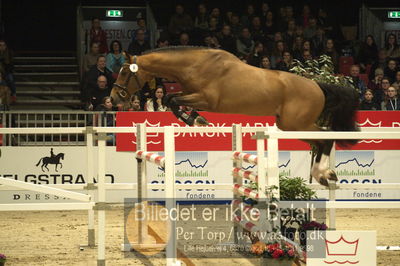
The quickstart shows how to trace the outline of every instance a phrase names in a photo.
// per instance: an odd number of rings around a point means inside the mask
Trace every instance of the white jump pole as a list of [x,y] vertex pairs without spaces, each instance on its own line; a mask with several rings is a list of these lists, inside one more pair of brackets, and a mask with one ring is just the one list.
[[105,266],[106,262],[105,261],[105,210],[106,205],[105,182],[105,166],[106,164],[105,151],[107,135],[104,133],[99,133],[98,136],[98,197],[97,201],[98,221],[98,255],[97,266]]
[[[233,124],[232,127],[232,152],[237,152],[235,151],[241,152],[243,151],[242,146],[242,128],[241,124]],[[240,244],[240,245],[244,244],[244,239],[242,238],[238,238],[239,233],[243,234],[243,228],[236,223],[234,223],[234,243]],[[239,175],[235,175],[233,181],[238,184],[243,185],[243,178]],[[242,167],[242,160],[233,160],[233,167],[241,169]],[[240,197],[235,193],[233,193],[234,199],[240,200]],[[239,217],[243,216],[242,215],[241,211],[239,208],[238,213]]]
[[[93,128],[91,127],[87,127],[86,134],[86,146],[87,168],[87,184],[85,188],[87,189],[88,193],[91,197],[93,200],[94,198],[94,191],[95,187],[93,181],[94,174],[93,173],[94,166],[93,153],[94,155],[93,148]],[[92,209],[88,211],[88,247],[95,247],[95,220],[94,222],[95,217],[94,210]]]
[[[165,126],[164,129],[164,146],[165,154],[164,152],[165,160],[165,189],[166,207],[169,213],[171,213],[172,208],[176,208],[176,198],[175,175],[175,151],[174,126]],[[167,266],[177,266],[182,264],[177,258],[176,226],[176,221],[170,218],[168,226],[169,239],[167,239],[166,256]]]
[[[334,208],[330,208],[329,211],[329,230],[336,230],[336,209]],[[332,201],[336,201],[336,182],[328,180],[329,192],[329,200]],[[334,143],[331,150],[330,155],[329,168],[333,170],[335,170],[335,156],[336,154],[335,143]]]

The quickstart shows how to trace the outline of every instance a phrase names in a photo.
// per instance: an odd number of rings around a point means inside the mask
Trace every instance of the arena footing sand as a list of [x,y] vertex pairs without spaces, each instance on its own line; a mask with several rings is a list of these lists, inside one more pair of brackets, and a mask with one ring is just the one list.
[[[2,212],[0,220],[1,231],[0,236],[0,252],[8,257],[6,264],[11,266],[56,265],[97,265],[97,249],[87,248],[80,250],[79,245],[87,243],[87,211],[46,211],[36,212]],[[400,232],[398,226],[400,215],[400,210],[386,209],[369,210],[345,209],[337,211],[337,230],[377,230],[377,245],[382,246],[387,245],[396,246],[400,245]],[[106,255],[107,265],[117,266],[122,265],[165,265],[165,259],[162,254],[149,259],[142,255],[134,252],[126,253],[121,252],[121,245],[124,239],[124,209],[120,206],[116,206],[106,212]],[[234,265],[256,265],[258,261],[245,258],[231,258],[217,259],[189,258],[185,261],[190,265],[205,265],[209,266]],[[400,251],[378,251],[378,265],[387,266],[395,266],[400,265]],[[219,228],[225,226],[216,222],[215,226]]]

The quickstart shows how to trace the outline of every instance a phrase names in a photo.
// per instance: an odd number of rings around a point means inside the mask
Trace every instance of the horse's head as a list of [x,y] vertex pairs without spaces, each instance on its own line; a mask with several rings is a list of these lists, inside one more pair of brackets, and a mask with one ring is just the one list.
[[120,70],[118,77],[114,84],[110,95],[112,98],[114,104],[121,104],[124,106],[128,104],[130,99],[134,93],[143,87],[147,81],[151,80],[151,76],[147,72],[142,70],[138,67],[137,60],[137,56],[130,56],[124,53],[123,53],[128,63],[124,63]]
[[64,160],[64,153],[60,153],[56,156],[58,157],[63,160]]

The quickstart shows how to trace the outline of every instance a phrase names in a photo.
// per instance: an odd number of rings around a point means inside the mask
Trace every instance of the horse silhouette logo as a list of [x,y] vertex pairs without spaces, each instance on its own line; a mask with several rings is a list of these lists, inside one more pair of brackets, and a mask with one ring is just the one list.
[[43,168],[44,166],[49,172],[49,168],[46,166],[49,164],[55,164],[55,171],[58,172],[57,167],[59,164],[61,169],[62,168],[62,164],[60,161],[60,160],[64,160],[64,153],[58,153],[56,156],[53,152],[53,148],[51,148],[50,152],[51,156],[49,157],[42,157],[36,165],[37,166],[41,165],[40,164],[41,161],[42,163],[41,168],[43,172],[45,172]]

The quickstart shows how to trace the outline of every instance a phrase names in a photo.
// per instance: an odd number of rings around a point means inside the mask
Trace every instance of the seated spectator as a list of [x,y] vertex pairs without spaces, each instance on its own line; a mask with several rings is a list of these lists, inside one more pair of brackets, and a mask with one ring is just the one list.
[[260,16],[262,24],[262,25],[266,25],[265,24],[267,13],[270,9],[270,7],[268,3],[266,2],[262,2],[261,5],[261,9]]
[[209,26],[207,32],[209,35],[216,36],[216,35],[220,30],[219,25],[218,27],[218,22],[217,18],[213,17],[210,17],[209,20]]
[[366,65],[371,65],[378,61],[378,49],[374,39],[372,35],[367,35],[365,41],[361,44],[359,52],[357,58],[356,56],[356,61],[360,66],[360,67],[364,72],[366,69]]
[[272,11],[268,11],[266,16],[266,20],[264,26],[264,33],[266,38],[268,38],[272,39],[274,34],[277,30],[277,26],[274,21],[274,15]]
[[388,94],[388,90],[390,86],[390,82],[388,78],[387,77],[383,77],[382,79],[380,89],[378,86],[378,90],[376,90],[374,91],[374,95],[375,101],[379,104],[381,104],[381,102],[386,100]]
[[206,4],[200,3],[197,7],[197,14],[194,20],[194,28],[198,30],[201,33],[205,33],[208,29],[208,18],[207,9],[205,5]]
[[174,40],[183,32],[190,32],[193,28],[193,22],[191,16],[185,12],[183,5],[179,4],[177,4],[175,8],[175,14],[172,15],[170,19],[168,29],[171,35],[172,39],[173,40]]
[[230,24],[232,35],[236,38],[240,36],[242,28],[243,28],[242,23],[241,25],[239,17],[236,13],[232,14],[231,20],[229,26]]
[[150,112],[159,111],[167,111],[168,107],[164,105],[164,98],[166,94],[165,88],[162,86],[156,86],[158,87],[154,90],[152,92],[151,98],[147,100],[145,108],[145,110]]
[[211,35],[206,35],[204,39],[204,43],[205,47],[213,48],[215,49],[219,49],[220,47],[220,45],[217,38],[216,37]]
[[[111,127],[115,126],[115,115],[112,113],[106,113],[112,111],[117,111],[117,110],[114,106],[113,108],[112,98],[109,96],[105,96],[102,100],[100,105],[98,105],[95,109],[95,111],[102,111],[101,118],[101,126],[104,126]],[[106,141],[108,146],[112,146],[114,144],[115,140],[115,135],[112,133],[107,133],[107,141]]]
[[311,47],[313,47],[315,55],[319,57],[324,49],[327,39],[325,35],[325,33],[322,27],[321,26],[317,26],[316,34],[311,39]]
[[130,43],[128,49],[128,53],[132,55],[140,55],[147,50],[150,50],[150,46],[149,42],[145,40],[145,35],[143,30],[142,29],[138,29],[135,34],[136,38],[135,40]]
[[218,7],[214,7],[214,9],[213,7],[210,13],[210,19],[213,18],[215,18],[217,23],[216,27],[219,29],[222,28],[223,24],[223,18],[221,16],[221,12],[219,8]]
[[90,47],[90,49],[89,53],[85,54],[83,61],[83,72],[87,72],[92,66],[96,65],[97,59],[100,54],[99,49],[99,43],[93,42]]
[[387,54],[385,49],[380,49],[378,52],[378,61],[372,64],[370,73],[369,75],[369,79],[373,79],[374,77],[375,70],[378,68],[384,69],[386,67],[387,63]]
[[220,46],[221,44],[221,49],[222,49],[229,52],[233,54],[236,54],[236,39],[231,32],[231,29],[229,25],[224,25],[221,32],[217,35]]
[[271,62],[271,67],[272,69],[276,69],[277,65],[283,60],[283,53],[286,49],[287,50],[283,41],[277,41],[275,44],[275,46],[271,54],[270,60]]
[[156,47],[158,48],[167,47],[169,46],[169,40],[165,38],[160,37],[157,41]]
[[313,48],[310,41],[309,40],[305,40],[302,45],[302,51],[306,50],[310,51],[311,54],[314,59],[316,56],[315,50]]
[[289,71],[293,66],[293,58],[290,52],[288,51],[284,51],[282,57],[283,59],[277,64],[276,69],[279,70],[289,72]]
[[309,60],[312,60],[313,58],[313,57],[310,51],[309,50],[305,50],[302,52],[302,56],[299,61],[302,61],[300,62],[304,63]]
[[359,90],[360,94],[360,100],[361,100],[366,90],[366,86],[363,81],[359,76],[360,74],[360,69],[358,65],[352,65],[350,68],[350,76],[353,82],[353,85]]
[[368,89],[367,89],[364,94],[364,96],[360,104],[360,110],[379,110],[381,109],[379,105],[374,101],[373,100],[373,94],[372,90]]
[[392,83],[392,86],[396,88],[398,91],[399,93],[400,89],[400,70],[397,70],[395,78],[395,82]]
[[296,20],[292,19],[287,22],[287,29],[283,34],[283,39],[290,49],[293,47],[293,43],[294,43],[296,27],[295,21]]
[[117,78],[119,73],[122,66],[125,62],[125,57],[122,53],[122,48],[121,43],[117,40],[115,40],[111,42],[110,47],[110,53],[107,55],[106,60],[106,67],[113,73],[113,77],[116,79]]
[[10,106],[11,100],[11,92],[5,81],[3,77],[4,75],[0,70],[0,111],[8,111]]
[[308,26],[304,28],[304,38],[308,40],[311,40],[315,35],[317,31],[317,21],[315,17],[310,17]]
[[260,65],[262,56],[265,55],[264,48],[263,44],[260,42],[256,42],[253,50],[249,56],[248,60],[248,64],[259,67],[258,66]]
[[317,21],[317,25],[321,26],[323,29],[325,33],[328,38],[334,38],[333,33],[334,28],[332,19],[329,18],[327,13],[325,9],[321,8],[319,8],[318,11]]
[[89,38],[90,40],[89,45],[91,46],[92,43],[99,43],[99,53],[104,54],[108,53],[108,49],[106,32],[101,28],[99,18],[93,18],[92,20],[92,24],[91,28],[89,32]]
[[400,47],[397,42],[397,39],[395,34],[392,33],[387,36],[385,46],[384,48],[386,52],[388,58],[392,59],[396,59],[400,58]]
[[294,41],[292,49],[293,52],[292,53],[294,58],[298,60],[300,60],[302,57],[302,50],[304,39],[301,35],[296,35]]
[[93,87],[90,92],[90,99],[91,107],[90,104],[88,110],[99,110],[96,108],[100,108],[101,107],[97,107],[102,104],[104,98],[110,95],[111,91],[111,87],[108,86],[107,81],[108,83],[106,76],[102,75],[99,75],[97,79],[97,83],[96,87]]
[[88,72],[86,72],[83,78],[82,91],[82,99],[86,102],[90,102],[90,93],[97,88],[98,84],[98,77],[102,75],[103,76],[105,76],[107,81],[108,81],[107,87],[111,88],[114,81],[111,71],[106,68],[106,60],[105,56],[101,55],[100,55],[97,60],[97,61],[96,65],[91,67]]
[[305,28],[305,27],[309,26],[309,20],[311,16],[311,10],[309,5],[308,4],[304,4],[303,6],[302,13],[297,19],[297,23],[296,24],[300,25]]
[[240,19],[242,25],[245,27],[249,27],[253,17],[256,15],[255,12],[254,6],[252,4],[248,4],[246,8],[246,12],[242,15],[241,20]]
[[190,45],[190,39],[188,34],[186,33],[181,33],[179,37],[179,43],[177,45],[185,46]]
[[[382,90],[382,80],[384,76],[384,73],[382,69],[378,68],[375,70],[375,74],[374,79],[370,80],[367,86],[368,89],[372,90],[375,95],[375,91]],[[380,100],[379,103],[381,100],[380,98]]]
[[261,59],[260,68],[267,69],[271,69],[271,64],[270,60],[268,56],[264,55]]
[[5,41],[4,40],[0,40],[0,69],[2,70],[2,74],[4,78],[5,82],[11,91],[11,103],[15,103],[16,101],[16,87],[15,87],[13,71],[14,71],[13,57],[13,53],[11,49],[9,49]]
[[384,75],[389,78],[390,83],[394,83],[396,79],[396,74],[397,70],[398,70],[396,61],[393,59],[389,59],[387,65],[384,70]]
[[276,49],[276,43],[281,41],[286,45],[283,40],[282,33],[278,31],[273,34],[273,39],[270,39],[269,37],[265,39],[267,41],[264,44],[265,49],[271,56],[272,52]]
[[333,39],[327,39],[325,43],[324,50],[323,48],[322,54],[330,57],[334,66],[334,73],[338,73],[339,63],[339,55],[335,47],[335,45]]
[[142,111],[141,105],[140,102],[140,98],[138,94],[135,94],[131,96],[130,103],[130,108],[129,106],[128,111]]
[[263,41],[264,36],[264,32],[262,27],[260,17],[256,16],[255,15],[252,19],[250,29],[250,31],[254,41]]
[[248,28],[243,28],[241,34],[241,36],[237,39],[236,44],[237,51],[239,56],[241,56],[248,57],[251,52],[254,48],[254,41],[252,40],[250,32]]
[[398,100],[397,94],[397,90],[393,87],[389,87],[387,91],[387,95],[383,101],[381,106],[382,110],[389,110],[396,111],[400,110],[400,103]]

